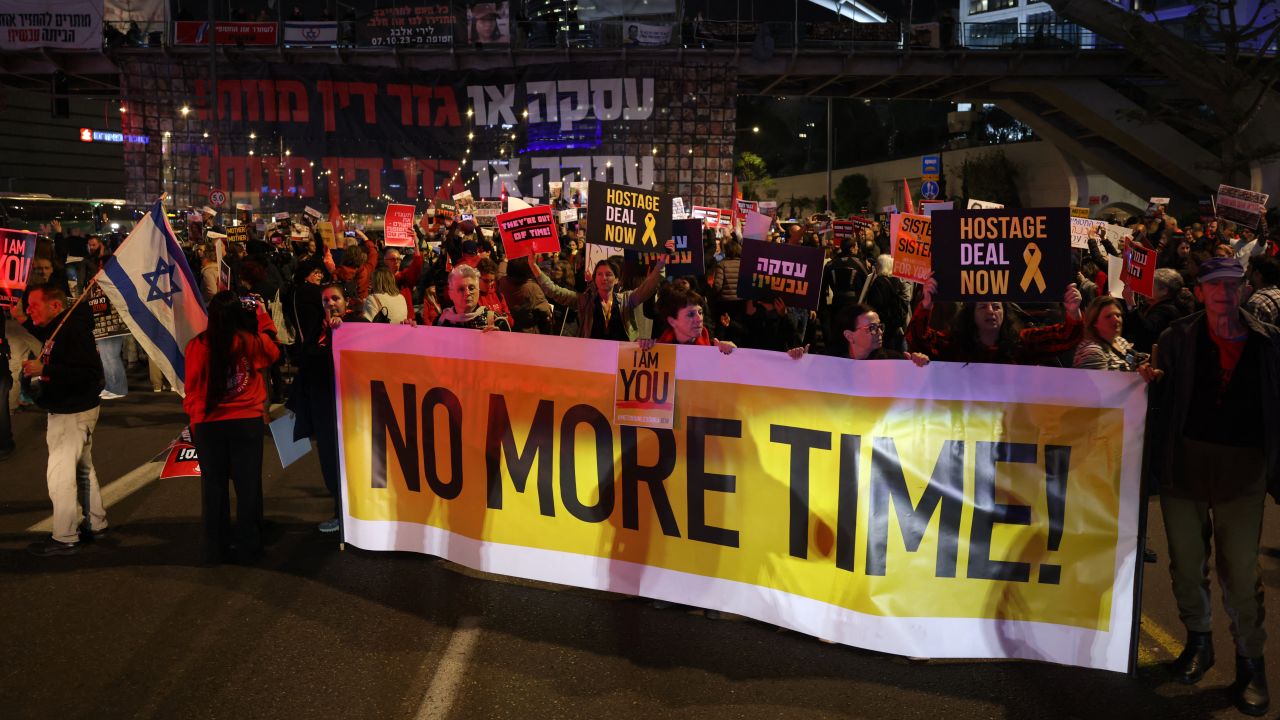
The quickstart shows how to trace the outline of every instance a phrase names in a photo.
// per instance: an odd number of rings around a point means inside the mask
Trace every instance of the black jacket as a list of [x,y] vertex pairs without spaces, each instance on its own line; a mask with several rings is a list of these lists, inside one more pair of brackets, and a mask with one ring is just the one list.
[[[1189,414],[1197,410],[1191,406],[1194,393],[1192,382],[1197,376],[1195,365],[1199,332],[1206,321],[1204,312],[1199,312],[1173,322],[1160,336],[1157,364],[1166,375],[1150,387],[1145,447],[1144,468],[1149,482],[1148,490],[1152,492],[1162,486],[1168,486],[1176,476],[1172,468],[1178,454],[1173,450],[1181,438]],[[1241,320],[1251,335],[1261,339],[1261,381],[1257,390],[1262,395],[1264,451],[1268,492],[1280,503],[1280,329],[1261,322],[1241,309]]]
[[[105,387],[103,368],[93,335],[93,319],[88,303],[81,303],[53,319],[47,326],[37,327],[29,318],[23,326],[39,341],[45,343],[52,336],[40,381],[40,390],[35,399],[38,406],[53,414],[73,414],[96,408],[100,402],[99,395]],[[53,335],[61,322],[63,327]]]

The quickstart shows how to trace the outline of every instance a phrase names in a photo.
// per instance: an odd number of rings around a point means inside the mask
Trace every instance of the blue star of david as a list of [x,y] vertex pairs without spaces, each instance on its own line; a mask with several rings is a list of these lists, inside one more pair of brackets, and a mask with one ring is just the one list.
[[[173,308],[173,295],[181,292],[181,288],[174,276],[176,265],[167,262],[163,256],[157,262],[154,272],[143,273],[143,279],[148,285],[148,293],[146,301],[150,302],[158,299],[164,301],[168,307]],[[167,290],[161,288],[162,284],[167,286]]]

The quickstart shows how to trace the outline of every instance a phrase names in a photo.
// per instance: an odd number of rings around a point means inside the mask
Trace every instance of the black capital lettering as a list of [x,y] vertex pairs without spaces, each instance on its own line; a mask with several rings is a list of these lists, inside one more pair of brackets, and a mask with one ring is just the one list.
[[384,383],[375,379],[370,385],[371,413],[371,488],[387,488],[387,440],[389,436],[408,490],[416,492],[420,491],[417,436],[416,387],[413,383],[402,386],[405,427],[402,435]]
[[546,516],[555,516],[552,466],[554,406],[551,400],[540,400],[523,449],[517,448],[504,395],[491,393],[486,438],[487,506],[491,509],[501,509],[503,505],[503,493],[501,473],[502,457],[507,458],[507,469],[516,492],[524,493],[535,460],[537,461],[538,491],[540,513]]
[[673,430],[658,428],[642,428],[656,435],[658,442],[658,458],[653,466],[640,465],[638,457],[638,427],[624,425],[621,429],[621,469],[623,528],[639,530],[638,485],[642,482],[646,484],[663,534],[672,537],[680,537],[680,531],[666,491],[664,482],[674,470],[676,461],[676,445]]
[[[458,397],[447,388],[438,387],[430,390],[423,397],[421,413],[422,417],[422,444],[425,475],[429,486],[436,495],[447,500],[456,498],[461,493],[463,481],[462,454],[462,409]],[[444,406],[448,417],[447,428],[449,436],[451,482],[442,482],[437,464],[435,436],[435,410],[436,406]]]
[[705,519],[705,493],[710,491],[730,493],[736,492],[736,476],[707,473],[705,468],[707,436],[741,438],[741,421],[728,419],[691,416],[688,417],[687,478],[688,537],[694,540],[737,548],[739,542],[738,531],[707,525]]
[[976,444],[975,461],[974,509],[972,523],[967,574],[969,578],[1021,582],[1029,582],[1030,563],[993,560],[989,557],[993,526],[998,523],[1022,525],[1030,525],[1031,511],[1030,506],[999,504],[995,503],[996,463],[1037,463],[1037,446],[1033,444],[980,441]]
[[792,556],[803,559],[807,558],[809,524],[809,452],[814,449],[829,450],[831,446],[831,434],[810,429],[779,425],[771,425],[770,441],[791,446],[789,474],[790,501],[789,506],[789,551]]
[[[589,405],[580,404],[572,407],[566,412],[561,422],[560,453],[560,480],[562,501],[571,515],[584,522],[594,523],[603,521],[612,514],[615,496],[613,458],[612,429],[608,419],[597,409]],[[575,439],[577,426],[587,424],[594,430],[595,440],[598,498],[595,505],[587,505],[581,502],[577,496]]]
[[886,572],[889,504],[893,504],[907,552],[916,552],[933,517],[940,510],[939,532],[935,573],[937,577],[955,577],[959,528],[963,505],[963,441],[949,440],[944,443],[928,483],[917,504],[913,506],[894,441],[890,438],[878,437],[873,440],[870,525],[867,550],[866,571],[868,575],[883,576]]

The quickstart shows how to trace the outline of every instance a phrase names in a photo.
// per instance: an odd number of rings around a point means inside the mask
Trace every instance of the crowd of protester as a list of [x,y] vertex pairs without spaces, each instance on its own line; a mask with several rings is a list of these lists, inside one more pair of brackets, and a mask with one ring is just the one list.
[[[1228,499],[1250,498],[1239,512],[1247,530],[1260,521],[1262,495],[1280,490],[1280,449],[1274,448],[1272,416],[1280,405],[1280,378],[1273,377],[1280,298],[1280,265],[1275,237],[1217,220],[1183,226],[1161,212],[1127,221],[1128,234],[1120,248],[1101,238],[1074,254],[1077,274],[1057,305],[935,302],[935,281],[916,286],[894,277],[884,227],[867,229],[837,245],[805,222],[780,224],[770,240],[825,247],[822,299],[816,311],[794,307],[772,292],[740,297],[742,238],[730,232],[706,230],[704,271],[682,277],[667,273],[664,254],[648,264],[625,254],[589,261],[585,221],[564,226],[560,252],[507,260],[493,234],[469,220],[422,223],[414,247],[386,247],[380,232],[352,229],[327,248],[309,215],[262,223],[244,212],[234,220],[249,227],[248,242],[226,242],[228,223],[207,207],[189,227],[176,222],[208,308],[209,327],[187,347],[186,405],[203,471],[204,561],[251,560],[261,552],[261,435],[268,401],[286,404],[296,415],[295,439],[314,438],[334,513],[318,530],[340,532],[338,445],[332,340],[335,328],[349,322],[425,325],[613,340],[714,346],[727,355],[738,347],[783,352],[796,359],[813,352],[860,360],[1026,364],[1133,372],[1158,385],[1150,400],[1163,436],[1147,443],[1153,488],[1173,489],[1166,513],[1177,593],[1190,636],[1178,669],[1183,680],[1194,683],[1213,662],[1206,609],[1195,600],[1203,579],[1204,533],[1224,535],[1204,518],[1224,500],[1190,478],[1190,469],[1234,468],[1244,480]],[[89,455],[99,403],[127,394],[127,367],[147,362],[129,337],[85,341],[91,323],[73,299],[109,259],[119,237],[68,238],[53,227],[40,242],[27,296],[7,324],[9,402],[0,418],[0,458],[13,452],[8,411],[33,403],[49,413],[49,485],[55,508],[54,536],[32,547],[38,554],[66,554],[107,527]],[[1258,547],[1255,539],[1221,538],[1234,569],[1229,600],[1237,617],[1241,701],[1255,709],[1265,701],[1265,675],[1260,668],[1260,619],[1251,590]],[[1131,243],[1151,249],[1158,257],[1152,297],[1108,294],[1107,256],[1125,253]],[[50,327],[73,327],[78,339],[41,348]],[[237,487],[237,526],[230,526],[229,482]],[[161,390],[163,381],[151,371],[151,389]]]

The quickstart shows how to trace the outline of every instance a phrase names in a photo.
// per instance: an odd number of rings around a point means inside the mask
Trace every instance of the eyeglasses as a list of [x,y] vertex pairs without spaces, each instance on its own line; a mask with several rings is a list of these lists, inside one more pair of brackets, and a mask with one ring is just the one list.
[[862,327],[858,330],[865,330],[872,334],[882,334],[884,331],[884,325],[881,323],[871,323]]

